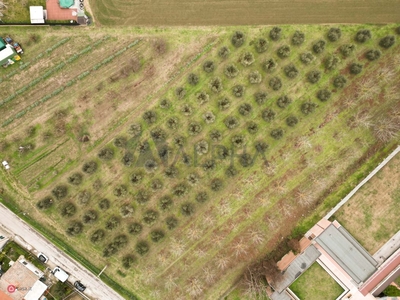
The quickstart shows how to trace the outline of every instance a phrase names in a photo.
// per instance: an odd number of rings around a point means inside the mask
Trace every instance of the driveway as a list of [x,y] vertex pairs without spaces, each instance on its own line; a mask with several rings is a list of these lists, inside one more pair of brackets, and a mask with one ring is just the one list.
[[123,298],[80,264],[65,254],[29,225],[0,203],[0,226],[10,233],[13,237],[15,241],[25,247],[29,250],[33,250],[35,253],[42,252],[49,257],[49,266],[52,267],[59,266],[71,275],[68,280],[73,284],[75,280],[80,280],[87,288],[84,294],[94,299],[105,300],[118,300]]

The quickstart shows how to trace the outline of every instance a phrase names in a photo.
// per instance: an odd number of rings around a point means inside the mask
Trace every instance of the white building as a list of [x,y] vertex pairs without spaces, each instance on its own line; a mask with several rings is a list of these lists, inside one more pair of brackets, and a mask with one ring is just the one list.
[[46,12],[43,8],[43,6],[30,6],[30,16],[31,24],[45,24]]

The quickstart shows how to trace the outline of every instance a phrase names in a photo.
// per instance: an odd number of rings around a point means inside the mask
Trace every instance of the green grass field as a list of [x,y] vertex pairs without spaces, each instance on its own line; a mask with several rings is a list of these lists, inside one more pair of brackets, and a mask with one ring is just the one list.
[[[381,142],[375,123],[395,118],[399,73],[398,41],[387,50],[378,45],[383,37],[394,34],[396,26],[341,26],[341,38],[334,42],[327,40],[328,26],[291,26],[282,26],[281,38],[275,42],[269,37],[270,27],[238,28],[246,36],[243,45],[236,47],[230,42],[235,29],[219,28],[95,28],[38,28],[36,41],[26,47],[22,62],[0,71],[0,85],[5,96],[1,98],[1,154],[12,166],[11,172],[1,171],[1,186],[14,200],[13,207],[29,207],[31,218],[60,246],[94,272],[108,265],[105,275],[115,281],[110,284],[127,297],[129,293],[143,299],[183,299],[190,298],[217,299],[229,291],[250,263],[270,252],[283,237],[289,235],[299,221],[325,205],[325,197],[339,188],[345,177],[353,174],[370,157],[393,144],[395,140]],[[325,49],[307,66],[299,60],[300,53],[313,52],[313,45],[321,39],[326,40]],[[31,33],[24,28],[6,28],[14,38],[28,41]],[[354,36],[361,28],[369,28],[373,37],[364,43],[355,43]],[[292,37],[296,30],[305,33],[305,42],[299,45],[292,45]],[[376,61],[366,60],[365,52],[378,48],[382,56]],[[355,44],[355,51],[345,58],[340,49],[343,44]],[[360,75],[351,74],[348,69],[353,62],[363,65]],[[278,91],[272,88],[269,81],[276,76],[282,80],[282,86]],[[58,186],[66,186],[66,197],[56,197],[53,191]],[[346,79],[346,87],[338,88],[332,84],[339,75]],[[312,85],[307,78],[311,71],[319,72],[320,79]],[[266,70],[263,64],[271,58],[278,64],[274,70]],[[239,72],[233,79],[225,74],[232,63]],[[291,50],[286,58],[278,54],[278,49],[288,44]],[[97,169],[91,173],[82,167],[89,161],[96,162]],[[233,94],[234,86],[244,87],[244,94],[239,97]],[[289,78],[288,65],[297,68],[297,76]],[[255,45],[263,43],[267,42],[267,50],[258,52]],[[336,60],[336,66],[329,71],[326,61]],[[225,58],[218,54],[224,46],[230,54]],[[142,131],[136,135],[133,125],[140,125]],[[256,100],[256,93],[265,93],[267,97]],[[331,97],[318,99],[321,90]],[[276,114],[268,120],[268,109]],[[278,100],[285,95],[292,101]],[[314,109],[304,110],[305,103]],[[53,202],[41,201],[50,196]]]
[[290,288],[296,295],[299,299],[303,300],[307,299],[314,300],[321,299],[322,294],[324,299],[331,300],[337,299],[344,291],[342,287],[317,263],[315,263],[291,285]]

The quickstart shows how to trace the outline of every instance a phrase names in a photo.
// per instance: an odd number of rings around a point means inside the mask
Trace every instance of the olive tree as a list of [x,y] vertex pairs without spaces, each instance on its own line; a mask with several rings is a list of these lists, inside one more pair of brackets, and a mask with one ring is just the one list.
[[315,111],[315,108],[318,106],[314,103],[310,102],[303,102],[301,106],[301,110],[303,114],[307,115]]
[[265,103],[267,99],[268,94],[265,92],[256,92],[254,95],[254,99],[257,104],[261,105]]
[[291,98],[286,95],[282,96],[277,99],[277,106],[281,108],[285,108],[286,107],[292,102]]
[[324,102],[330,99],[331,95],[331,92],[329,90],[325,89],[322,89],[317,92],[317,97],[320,101]]
[[157,120],[157,115],[154,111],[150,110],[143,113],[142,117],[145,122],[149,124],[154,124]]
[[327,37],[329,41],[334,42],[340,39],[341,37],[341,32],[340,28],[336,28],[332,27],[334,28],[330,28],[327,34]]
[[281,37],[281,33],[282,29],[278,27],[273,27],[270,31],[269,35],[271,39],[272,40],[274,41],[278,41],[280,38]]
[[356,48],[354,44],[345,44],[340,47],[340,51],[343,57],[346,58],[350,56],[355,50],[355,48]]
[[315,42],[312,47],[313,51],[315,54],[319,54],[323,52],[325,50],[326,42],[324,40],[320,40],[316,42]]
[[342,88],[346,85],[347,81],[345,77],[342,75],[340,75],[334,78],[333,83],[334,87],[338,88]]
[[229,64],[224,70],[224,73],[228,78],[232,78],[236,77],[239,73],[239,69],[233,64]]
[[239,47],[243,45],[245,41],[245,37],[244,33],[240,31],[237,31],[232,35],[231,40],[232,44],[236,47]]
[[263,38],[259,38],[255,40],[253,44],[254,44],[255,49],[258,53],[262,53],[266,51],[268,47],[268,41],[265,39]]
[[355,40],[360,43],[364,43],[370,39],[371,39],[372,35],[371,36],[371,31],[367,29],[364,29],[360,30],[356,33]]
[[277,62],[272,58],[268,59],[266,59],[262,64],[262,68],[263,68],[265,72],[271,73],[273,71],[277,68]]
[[298,69],[293,65],[295,64],[290,64],[284,67],[284,72],[287,77],[292,79],[296,77],[297,77],[298,73],[299,73]]
[[269,81],[269,86],[275,91],[280,90],[282,86],[282,82],[280,78],[278,77],[272,77]]
[[218,56],[223,59],[225,59],[230,55],[230,51],[228,47],[224,46],[220,48],[218,52]]
[[360,73],[361,73],[361,72],[363,68],[364,67],[360,64],[356,63],[352,63],[351,65],[350,63],[349,69],[351,74],[356,75]]
[[303,64],[308,65],[312,63],[315,60],[315,56],[310,52],[305,52],[300,54],[300,60]]
[[379,45],[384,48],[389,48],[394,45],[395,41],[395,36],[391,35],[387,35],[389,36],[386,36],[380,40]]
[[368,60],[373,61],[379,59],[381,55],[381,51],[372,49],[370,50],[368,50],[365,54],[365,56]]
[[213,61],[207,60],[209,61],[205,61],[203,65],[203,69],[206,73],[210,73],[214,71],[215,67],[215,65]]
[[303,44],[303,43],[305,40],[305,34],[303,32],[296,30],[292,37],[291,41],[293,45],[297,46]]
[[280,47],[277,50],[277,55],[282,59],[286,58],[290,56],[291,50],[290,46],[286,45],[284,45]]
[[250,83],[253,84],[259,84],[261,82],[262,78],[261,74],[257,71],[253,71],[249,73],[248,78]]
[[247,51],[243,53],[242,53],[239,59],[242,65],[246,67],[249,66],[254,63],[255,59],[253,54],[251,52]]
[[310,71],[307,75],[307,79],[310,83],[314,84],[318,82],[321,78],[321,72],[317,70],[312,70],[314,71]]

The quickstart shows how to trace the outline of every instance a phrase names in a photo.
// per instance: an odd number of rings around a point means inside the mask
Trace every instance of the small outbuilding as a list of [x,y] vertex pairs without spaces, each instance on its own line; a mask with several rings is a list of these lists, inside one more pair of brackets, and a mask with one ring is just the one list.
[[1,37],[0,39],[0,65],[6,65],[14,63],[12,60],[17,53],[16,52],[14,48],[10,45],[6,43],[5,42]]
[[30,16],[31,24],[44,24],[45,22],[45,11],[43,8],[43,6],[30,6]]

